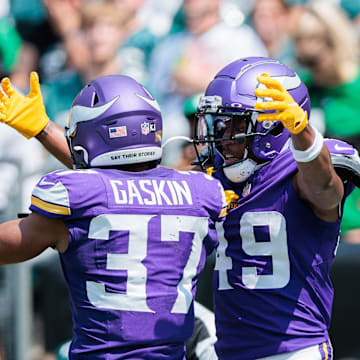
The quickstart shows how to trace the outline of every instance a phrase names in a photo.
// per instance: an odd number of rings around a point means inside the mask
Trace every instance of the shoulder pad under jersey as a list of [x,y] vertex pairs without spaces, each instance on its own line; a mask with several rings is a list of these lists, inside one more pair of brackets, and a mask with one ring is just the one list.
[[331,159],[334,167],[337,172],[343,181],[346,180],[350,181],[359,188],[360,186],[360,158],[357,150],[351,145],[345,142],[339,140],[331,139],[325,139],[325,143],[331,155]]
[[[59,170],[43,176],[33,189],[32,193],[30,209],[48,217],[64,218],[68,219],[77,217],[85,213],[89,213],[99,197],[96,189],[101,189],[97,184],[97,172],[91,169],[86,169],[82,170]],[[94,176],[90,177],[91,173]]]

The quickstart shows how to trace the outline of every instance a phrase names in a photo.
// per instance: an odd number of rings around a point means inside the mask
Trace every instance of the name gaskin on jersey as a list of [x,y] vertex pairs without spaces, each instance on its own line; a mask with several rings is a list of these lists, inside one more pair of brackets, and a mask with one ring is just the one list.
[[111,187],[113,192],[115,204],[124,205],[172,206],[193,205],[193,200],[190,188],[186,181],[149,179],[135,180],[128,179],[126,180],[110,180]]

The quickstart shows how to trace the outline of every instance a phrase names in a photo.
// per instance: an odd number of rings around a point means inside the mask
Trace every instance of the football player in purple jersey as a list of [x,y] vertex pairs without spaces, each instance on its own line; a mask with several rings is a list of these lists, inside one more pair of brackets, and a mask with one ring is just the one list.
[[[207,150],[199,154],[199,165],[222,181],[228,197],[228,215],[225,223],[217,226],[220,242],[218,249],[214,280],[215,296],[215,313],[218,339],[217,350],[220,359],[332,359],[332,351],[327,330],[329,325],[333,290],[328,274],[336,252],[342,208],[346,197],[359,184],[360,166],[358,154],[349,144],[334,140],[324,140],[320,134],[307,123],[310,113],[310,102],[306,87],[292,70],[275,60],[267,58],[245,58],[232,63],[219,72],[209,86],[199,106],[196,144],[207,144]],[[68,166],[72,164],[61,129],[48,120],[42,105],[40,92],[24,97],[14,91],[10,93],[7,81],[2,85],[9,97],[0,109],[0,119],[27,136],[36,136],[39,141]]]
[[293,359],[299,360],[332,359],[333,355],[328,333],[333,295],[329,272],[337,250],[342,210],[346,197],[360,181],[360,165],[358,153],[351,145],[335,140],[324,140],[321,134],[309,124],[310,110],[310,99],[306,88],[296,73],[275,59],[251,57],[237,60],[219,71],[209,85],[199,104],[195,144],[207,144],[207,149],[198,156],[200,165],[222,182],[229,202],[228,214],[224,223],[218,225],[219,245],[217,251],[214,281],[214,308],[218,341],[215,347],[221,360],[240,360],[263,359],[272,360]]
[[[0,224],[0,265],[15,263],[35,257],[50,246],[58,250],[68,290],[73,319],[73,337],[69,352],[69,359],[180,359],[185,359],[185,341],[192,335],[194,326],[194,298],[197,278],[204,265],[205,257],[217,246],[216,223],[222,221],[226,213],[226,203],[223,189],[219,181],[200,172],[183,172],[157,166],[161,158],[162,120],[158,104],[149,91],[130,77],[119,75],[111,75],[95,79],[85,86],[73,101],[66,130],[68,149],[63,158],[68,160],[69,151],[75,170],[60,170],[43,176],[33,190],[29,217]],[[49,125],[42,102],[37,73],[31,74],[31,90],[26,98],[13,89],[8,79],[2,81],[3,91],[0,96],[0,117],[28,137],[32,137]]]

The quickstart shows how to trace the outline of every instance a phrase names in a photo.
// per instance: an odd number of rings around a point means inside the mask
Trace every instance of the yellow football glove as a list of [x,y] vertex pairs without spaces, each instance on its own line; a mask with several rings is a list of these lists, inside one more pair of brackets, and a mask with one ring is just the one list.
[[225,190],[224,193],[225,193],[225,197],[227,204],[228,208],[229,207],[231,203],[239,199],[239,197],[234,191],[230,190]]
[[271,97],[274,101],[267,101],[255,104],[255,108],[259,110],[276,110],[276,113],[259,114],[257,120],[260,121],[281,121],[285,128],[286,128],[293,134],[298,134],[304,129],[308,122],[308,115],[295,101],[286,89],[276,80],[272,78],[267,73],[257,77],[258,81],[266,86],[265,90],[259,88],[255,89],[255,95],[258,97]]
[[38,75],[36,72],[32,72],[30,76],[30,91],[28,95],[24,96],[12,87],[9,78],[3,78],[1,82],[2,90],[0,93],[0,121],[15,129],[27,138],[32,138],[41,132],[45,127],[49,121],[43,102]]

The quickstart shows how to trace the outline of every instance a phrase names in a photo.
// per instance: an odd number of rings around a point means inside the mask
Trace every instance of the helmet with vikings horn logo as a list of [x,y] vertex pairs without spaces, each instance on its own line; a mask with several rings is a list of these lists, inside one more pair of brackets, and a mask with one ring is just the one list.
[[110,75],[95,79],[83,88],[73,101],[65,133],[73,159],[74,166],[78,168],[101,167],[133,164],[154,161],[160,161],[162,153],[161,145],[162,133],[162,119],[159,105],[147,89],[130,77],[121,75]]
[[[207,164],[211,165],[215,164],[215,168],[224,168],[225,175],[235,182],[244,181],[262,164],[273,159],[283,148],[290,137],[289,131],[279,122],[257,122],[259,111],[255,109],[255,103],[261,101],[267,101],[267,99],[257,98],[254,93],[255,89],[263,85],[258,82],[257,77],[265,73],[278,80],[300,106],[310,115],[310,98],[306,87],[297,74],[285,65],[276,60],[260,57],[248,57],[232,62],[216,74],[215,78],[211,81],[204,95],[200,100],[197,116],[195,143],[207,143],[207,151],[199,156],[199,162],[203,165]],[[226,165],[226,157],[222,152],[222,145],[223,141],[232,141],[236,143],[246,143],[245,156],[234,164]],[[230,138],[224,139],[223,135],[230,122],[234,124],[241,121],[246,123],[245,128],[241,133],[236,133],[236,125],[229,125],[233,130]]]

